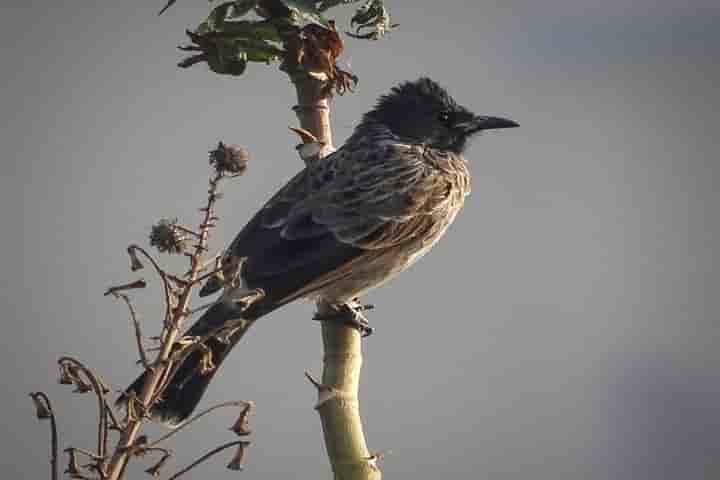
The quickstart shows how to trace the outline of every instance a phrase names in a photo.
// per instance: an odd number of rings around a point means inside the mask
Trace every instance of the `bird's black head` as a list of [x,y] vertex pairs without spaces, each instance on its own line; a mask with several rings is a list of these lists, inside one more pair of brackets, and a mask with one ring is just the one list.
[[454,151],[458,153],[462,152],[471,136],[483,130],[514,127],[518,126],[516,122],[498,117],[478,116],[456,103],[446,90],[429,78],[421,78],[417,81],[403,83],[392,89],[390,93],[382,97],[374,109],[365,115],[364,123],[380,123],[402,140],[431,146],[435,148]]

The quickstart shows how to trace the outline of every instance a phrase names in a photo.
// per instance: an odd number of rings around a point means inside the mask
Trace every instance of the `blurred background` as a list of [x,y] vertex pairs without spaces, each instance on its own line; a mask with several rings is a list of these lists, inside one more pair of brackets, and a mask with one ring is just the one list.
[[[483,135],[468,148],[475,188],[458,220],[432,253],[399,279],[365,298],[378,307],[369,318],[378,331],[366,342],[361,399],[367,437],[372,450],[393,450],[383,464],[386,479],[483,478],[498,480],[613,480],[711,479],[720,474],[720,333],[720,206],[718,152],[720,5],[714,0],[621,0],[386,1],[400,27],[377,43],[348,40],[345,61],[361,79],[356,92],[335,99],[334,126],[337,145],[350,135],[360,116],[395,83],[427,74],[446,86],[459,102],[482,114],[503,115],[518,121],[522,128]],[[288,125],[295,125],[292,85],[276,67],[252,64],[243,78],[220,78],[202,66],[178,70],[185,28],[194,28],[208,10],[206,3],[184,0],[158,18],[161,2],[9,2],[0,7],[0,50],[2,59],[0,197],[2,228],[0,310],[2,314],[0,464],[6,478],[47,478],[48,425],[36,422],[27,392],[45,389],[54,401],[64,446],[92,447],[95,416],[93,399],[74,395],[56,383],[56,358],[71,353],[97,369],[115,389],[123,387],[139,370],[126,307],[101,295],[107,286],[131,280],[125,246],[146,241],[150,226],[163,215],[194,224],[207,187],[207,153],[219,140],[246,145],[253,155],[247,176],[226,186],[214,248],[224,246],[258,207],[301,167]],[[258,402],[245,477],[254,479],[331,478],[314,403],[315,393],[303,377],[303,370],[321,371],[321,342],[311,305],[300,301],[258,323],[221,370],[202,405],[239,398]],[[231,439],[229,413],[216,415],[172,444],[178,468],[206,450]],[[160,326],[157,288],[134,293],[148,336]],[[218,458],[200,469],[192,478],[235,478],[224,466],[230,458]],[[336,14],[344,30],[351,9]],[[130,477],[145,476],[137,466]]]

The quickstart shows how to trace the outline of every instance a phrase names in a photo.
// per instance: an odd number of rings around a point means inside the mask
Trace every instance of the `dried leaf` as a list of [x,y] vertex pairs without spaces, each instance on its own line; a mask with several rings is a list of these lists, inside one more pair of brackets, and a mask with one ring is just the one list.
[[33,402],[36,409],[36,417],[39,419],[47,419],[52,417],[52,413],[49,406],[44,400],[42,395],[39,391],[35,393],[31,393],[29,394]]
[[[354,38],[376,40],[382,37],[390,30],[399,26],[391,23],[389,14],[384,4],[383,0],[367,0],[367,2],[357,10],[351,21],[351,26],[356,26],[355,33],[345,32],[350,36]],[[372,29],[367,33],[360,33],[367,29]]]
[[254,405],[252,402],[248,402],[242,409],[237,420],[229,429],[239,436],[244,436],[248,435],[252,432],[249,426],[249,416],[253,409]]
[[242,471],[244,467],[243,462],[246,452],[247,448],[252,444],[248,441],[242,441],[238,443],[238,448],[235,454],[227,466],[228,469],[238,471]]
[[131,260],[131,271],[136,272],[134,271],[140,270],[144,268],[144,266],[137,255],[137,251],[133,246],[129,246],[127,249],[128,254]]

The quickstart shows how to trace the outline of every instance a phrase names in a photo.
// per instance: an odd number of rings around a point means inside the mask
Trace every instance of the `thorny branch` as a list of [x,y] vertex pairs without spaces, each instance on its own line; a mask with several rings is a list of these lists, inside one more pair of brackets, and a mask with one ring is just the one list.
[[[132,246],[153,264],[164,284],[167,299],[172,299],[172,303],[166,301],[167,309],[159,353],[147,370],[148,374],[139,395],[129,400],[128,409],[133,405],[139,411],[139,415],[129,415],[108,468],[108,479],[117,480],[122,476],[136,442],[145,414],[157,400],[178,364],[178,360],[174,352],[184,320],[189,314],[190,294],[204,268],[203,258],[208,249],[208,243],[210,232],[218,218],[214,212],[216,204],[221,196],[218,189],[221,180],[227,176],[238,176],[238,165],[233,165],[231,169],[212,162],[215,171],[209,180],[209,186],[206,204],[201,209],[202,213],[197,235],[193,235],[197,241],[187,253],[183,239],[174,228],[175,222],[162,221],[157,229],[153,229],[151,241],[162,250],[174,253],[184,252],[189,259],[190,267],[186,280],[169,283],[176,278],[167,274],[148,253],[138,246]],[[173,240],[178,244],[172,245]]]
[[147,354],[143,345],[141,326],[137,316],[136,312],[128,295],[115,292],[114,296],[123,300],[128,307],[133,325],[137,347],[140,358],[140,362],[145,369],[149,369],[150,365],[148,361]]
[[[150,262],[161,281],[163,285],[165,306],[165,325],[169,325],[173,303],[172,299],[173,297],[171,285],[169,283],[166,272],[162,269],[155,259],[143,248],[137,245],[133,244],[126,249],[131,257],[137,259],[136,253],[139,253]],[[134,261],[132,267],[133,271],[137,270],[136,265],[142,266],[138,259],[137,264]]]
[[[141,364],[147,373],[145,382],[139,394],[131,393],[128,397],[126,418],[121,422],[117,419],[106,397],[110,390],[102,380],[87,366],[73,357],[63,356],[58,361],[60,369],[59,383],[74,386],[77,393],[94,392],[98,403],[97,445],[95,453],[74,447],[67,448],[68,460],[67,475],[77,479],[93,479],[92,470],[102,479],[117,480],[123,477],[130,458],[157,451],[163,454],[159,461],[145,471],[156,477],[171,455],[170,451],[157,445],[210,412],[226,406],[241,407],[240,418],[229,428],[238,435],[247,435],[251,431],[247,428],[247,418],[253,403],[241,401],[224,403],[211,408],[196,416],[181,427],[151,442],[140,431],[149,411],[157,400],[184,356],[198,348],[204,348],[205,337],[186,342],[179,337],[183,322],[190,314],[189,304],[192,291],[212,273],[201,275],[215,261],[204,263],[203,258],[207,251],[210,234],[218,219],[214,211],[220,197],[219,186],[222,179],[237,177],[244,172],[248,158],[246,151],[240,147],[225,147],[222,143],[210,153],[213,172],[209,180],[207,199],[201,210],[201,218],[196,232],[173,221],[161,220],[151,231],[151,243],[167,253],[183,253],[189,260],[189,271],[181,277],[168,273],[148,251],[134,243],[126,249],[130,259],[130,268],[133,272],[144,268],[143,261],[149,261],[163,286],[165,311],[158,339],[160,343],[156,357],[152,361],[143,345],[143,336],[137,312],[125,290],[145,288],[146,282],[142,279],[108,288],[105,293],[125,302],[129,310]],[[55,417],[46,395],[41,392],[31,393],[39,418],[51,419],[52,480],[58,480],[58,444]],[[112,452],[107,448],[110,430],[120,433],[117,443]],[[79,465],[77,455],[84,455],[92,461],[87,465]],[[196,240],[194,245],[187,245],[188,236]],[[191,468],[213,455],[207,455]],[[208,359],[208,368],[212,368],[212,359]],[[236,467],[232,461],[228,468]],[[219,448],[216,453],[229,446]],[[232,445],[242,445],[235,441]]]

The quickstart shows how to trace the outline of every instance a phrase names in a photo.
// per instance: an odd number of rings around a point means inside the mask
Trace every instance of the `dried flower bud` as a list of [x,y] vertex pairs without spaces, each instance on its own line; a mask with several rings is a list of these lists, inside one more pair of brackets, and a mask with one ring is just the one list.
[[209,162],[218,173],[236,176],[242,175],[246,170],[249,159],[249,154],[244,147],[237,145],[226,145],[220,141],[216,149],[209,152]]
[[140,260],[137,255],[136,249],[132,246],[126,248],[131,261],[131,271],[135,272],[144,268],[144,266]]
[[47,419],[52,417],[52,413],[51,409],[44,396],[41,392],[36,392],[29,394],[35,406],[36,410],[36,417],[39,419]]
[[67,378],[63,379],[61,375],[61,380],[71,380],[72,384],[76,386],[75,390],[72,392],[79,393],[85,393],[93,390],[92,385],[85,380],[81,374],[80,368],[70,363],[64,363],[60,365],[62,370],[66,371],[66,377]]
[[125,284],[109,287],[106,290],[103,295],[106,296],[110,295],[114,295],[118,296],[118,292],[135,289],[142,289],[147,287],[147,283],[142,279],[138,279],[138,280]]
[[92,391],[93,389],[91,385],[82,379],[80,377],[76,383],[76,388],[72,391],[75,393],[86,393]]
[[252,431],[249,427],[249,416],[252,411],[254,407],[253,402],[247,402],[242,408],[238,418],[231,428],[229,429],[239,436],[244,436],[249,435]]
[[158,223],[152,226],[150,236],[150,245],[155,247],[162,253],[166,252],[172,254],[179,254],[185,251],[188,239],[183,233],[174,227],[177,223],[177,219],[161,219]]
[[243,462],[247,447],[252,443],[248,441],[239,441],[238,446],[236,453],[227,466],[228,469],[238,471],[242,471],[244,468]]
[[75,383],[77,377],[72,374],[69,368],[69,364],[65,363],[61,363],[59,366],[60,371],[60,375],[58,381],[59,384],[66,385],[71,385]]
[[144,471],[154,477],[160,476],[163,467],[171,455],[167,453],[162,456],[162,457],[156,464],[149,468]]

